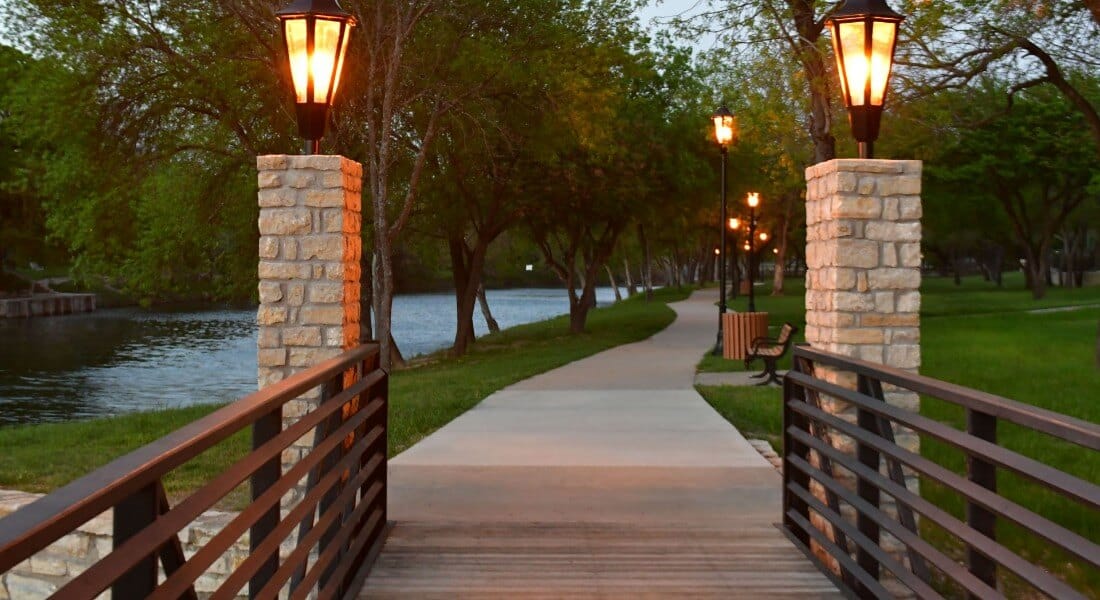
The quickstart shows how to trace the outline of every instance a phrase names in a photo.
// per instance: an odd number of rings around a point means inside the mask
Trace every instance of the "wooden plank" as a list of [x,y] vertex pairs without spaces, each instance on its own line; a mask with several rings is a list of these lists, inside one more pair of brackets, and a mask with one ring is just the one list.
[[359,598],[432,597],[640,597],[679,594],[719,597],[741,596],[842,598],[836,587],[773,526],[762,524],[743,528],[707,529],[675,526],[643,526],[630,524],[462,522],[458,523],[399,523],[394,526]]

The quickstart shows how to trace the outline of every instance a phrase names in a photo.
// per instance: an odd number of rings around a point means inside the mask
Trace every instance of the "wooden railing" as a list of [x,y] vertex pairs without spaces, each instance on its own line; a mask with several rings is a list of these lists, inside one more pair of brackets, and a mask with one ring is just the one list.
[[[783,522],[786,533],[837,583],[860,597],[892,597],[880,576],[885,569],[920,598],[939,598],[947,587],[962,589],[971,598],[1002,597],[998,589],[998,569],[1007,569],[1036,590],[1053,598],[1082,598],[1085,594],[996,541],[996,520],[1006,520],[1073,557],[1083,572],[1100,569],[1100,545],[996,493],[998,469],[1016,474],[1090,510],[1100,510],[1100,486],[997,445],[997,421],[1005,421],[1079,445],[1087,452],[1100,450],[1100,426],[1004,398],[895,369],[800,346],[795,349],[793,367],[784,380],[784,429]],[[966,410],[966,432],[884,402],[884,384],[943,400]],[[895,443],[893,424],[957,448],[967,457],[966,475],[961,475]],[[906,487],[903,466],[966,500],[965,522]],[[966,560],[956,560],[921,536],[918,517],[937,525],[966,550]],[[844,401],[856,409],[855,424],[822,409],[822,398]],[[855,391],[827,382],[815,368],[855,374]],[[904,546],[904,558],[886,551],[881,540],[884,530]],[[831,436],[845,436],[854,441],[854,452],[844,452],[829,441]],[[895,511],[884,510],[882,495],[895,499]],[[815,527],[810,514],[830,523],[828,528]],[[835,564],[826,565],[821,555],[826,552]],[[841,482],[855,480],[855,490]],[[855,512],[854,521],[841,517]]]
[[[363,345],[230,404],[59,489],[0,520],[0,575],[105,511],[113,510],[113,550],[59,588],[53,598],[92,599],[109,588],[114,598],[196,598],[195,581],[247,532],[251,553],[222,582],[211,598],[233,598],[247,586],[250,597],[261,598],[354,597],[381,546],[386,525],[388,377],[378,366],[378,345]],[[252,451],[189,496],[170,507],[164,491],[164,476],[237,432],[252,427]],[[251,503],[190,557],[184,555],[179,532],[247,479],[251,484]],[[318,407],[283,429],[284,404],[319,386],[323,389]],[[312,450],[283,472],[281,453],[311,431],[317,431]],[[296,504],[280,507],[283,498],[303,482],[309,482]],[[290,553],[280,557],[280,546],[291,542],[294,528],[299,532]],[[158,578],[158,561],[165,577]]]

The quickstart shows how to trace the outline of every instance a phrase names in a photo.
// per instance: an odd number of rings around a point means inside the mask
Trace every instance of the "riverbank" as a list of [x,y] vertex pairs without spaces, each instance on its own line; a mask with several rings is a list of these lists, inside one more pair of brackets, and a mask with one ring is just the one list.
[[[647,338],[671,323],[676,315],[666,304],[687,298],[691,288],[657,290],[650,304],[639,296],[590,312],[586,334],[569,335],[568,316],[522,325],[480,338],[467,356],[455,359],[439,355],[426,365],[395,372],[391,380],[390,454],[394,456],[478,403],[482,398],[512,383],[615,346]],[[206,405],[177,409],[160,410],[78,422],[0,428],[0,488],[45,493],[216,409],[221,405]],[[217,446],[171,475],[166,484],[171,496],[197,487],[248,451],[248,437],[242,433]],[[239,501],[246,497],[243,492],[234,497]]]

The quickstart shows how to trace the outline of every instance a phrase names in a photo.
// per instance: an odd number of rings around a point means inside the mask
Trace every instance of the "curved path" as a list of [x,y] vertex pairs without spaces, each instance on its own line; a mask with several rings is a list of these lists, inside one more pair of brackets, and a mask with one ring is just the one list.
[[502,390],[390,461],[389,504],[393,529],[363,591],[362,597],[620,597],[684,595],[726,597],[840,597],[835,588],[776,528],[781,506],[779,474],[693,388],[695,364],[714,339],[716,292],[697,292],[688,300],[672,305],[678,317],[669,328],[642,342],[617,347],[526,380]]

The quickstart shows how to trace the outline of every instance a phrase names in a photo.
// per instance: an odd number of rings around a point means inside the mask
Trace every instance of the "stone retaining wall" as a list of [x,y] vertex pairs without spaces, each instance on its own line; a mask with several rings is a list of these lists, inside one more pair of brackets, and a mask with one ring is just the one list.
[[[54,593],[65,583],[108,554],[112,547],[113,518],[109,511],[94,518],[6,573],[0,575],[0,600],[40,600]],[[238,513],[217,511],[206,511],[179,534],[185,554],[188,559],[223,528]],[[248,538],[247,533],[228,551],[211,565],[210,569],[196,580],[195,587],[200,598],[208,597],[248,555]],[[26,492],[0,490],[0,519],[43,495]],[[110,592],[104,592],[99,598],[106,599],[110,597]],[[247,598],[247,586],[238,597]]]

